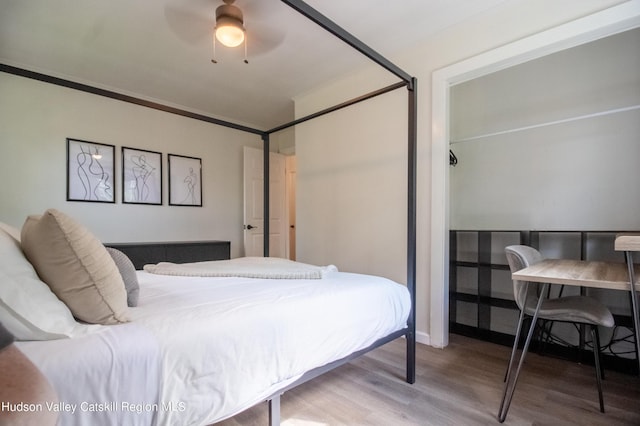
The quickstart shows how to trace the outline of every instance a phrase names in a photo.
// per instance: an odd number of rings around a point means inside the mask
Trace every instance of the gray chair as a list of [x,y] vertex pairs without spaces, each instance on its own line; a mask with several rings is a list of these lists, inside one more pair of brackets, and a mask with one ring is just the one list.
[[[602,391],[602,373],[600,361],[600,343],[598,326],[610,327],[614,326],[614,319],[609,309],[597,300],[587,296],[567,296],[551,299],[545,297],[549,284],[542,284],[513,280],[515,301],[520,310],[520,315],[513,347],[506,374],[504,392],[499,411],[498,420],[502,423],[506,418],[520,372],[538,319],[583,324],[590,326],[595,364],[597,384],[599,396],[600,411],[604,413],[604,405]],[[542,255],[534,248],[522,245],[513,245],[505,248],[508,262],[512,273],[516,272],[543,260]],[[522,352],[513,378],[513,366],[518,344],[524,321],[529,316],[532,320]]]

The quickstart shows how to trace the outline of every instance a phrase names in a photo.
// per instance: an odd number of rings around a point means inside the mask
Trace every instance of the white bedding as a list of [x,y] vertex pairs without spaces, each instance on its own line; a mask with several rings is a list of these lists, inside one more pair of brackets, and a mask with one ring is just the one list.
[[159,401],[161,353],[156,338],[143,327],[134,323],[100,327],[99,331],[77,338],[27,342],[16,342],[17,346],[38,366],[55,388],[61,403],[54,407],[42,406],[45,410],[51,408],[59,412],[58,426],[75,425],[79,426],[124,425],[141,426],[154,424],[158,412],[152,408]]
[[143,406],[140,414],[118,411],[118,421],[107,422],[99,416],[83,422],[67,415],[64,425],[138,424],[181,425],[205,425],[224,419],[264,400],[274,392],[299,378],[304,372],[344,357],[405,326],[410,307],[409,295],[406,287],[379,277],[337,272],[328,273],[323,279],[268,279],[179,277],[155,275],[139,271],[140,299],[138,307],[129,310],[134,323],[117,326],[104,326],[102,331],[79,339],[21,343],[21,347],[52,381],[64,401],[67,397],[80,403],[90,397],[99,402],[154,404]]
[[233,259],[187,263],[161,262],[157,264],[144,265],[144,271],[155,274],[177,276],[226,277],[263,278],[278,279],[320,279],[328,273],[338,271],[334,265],[324,266],[316,266],[281,258],[269,257],[241,257]]

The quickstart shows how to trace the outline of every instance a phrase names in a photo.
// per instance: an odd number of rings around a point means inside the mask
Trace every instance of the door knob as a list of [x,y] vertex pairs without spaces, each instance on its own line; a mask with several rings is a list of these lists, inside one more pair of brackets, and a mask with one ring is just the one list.
[[257,227],[250,224],[249,225],[245,225],[245,229],[250,230],[256,228],[257,228]]

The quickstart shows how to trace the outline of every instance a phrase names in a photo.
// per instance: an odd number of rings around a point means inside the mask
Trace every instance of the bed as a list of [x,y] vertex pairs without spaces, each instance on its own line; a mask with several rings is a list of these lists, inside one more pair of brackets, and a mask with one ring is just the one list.
[[[407,287],[383,278],[342,272],[328,268],[321,278],[192,277],[152,274],[145,271],[123,272],[98,240],[92,239],[91,249],[81,250],[83,261],[66,259],[65,269],[47,272],[31,258],[58,254],[57,248],[24,240],[25,229],[0,231],[0,320],[22,340],[16,344],[39,366],[60,394],[61,404],[49,408],[59,411],[62,425],[167,425],[208,424],[223,420],[261,401],[270,401],[270,424],[278,424],[280,394],[393,339],[405,337],[407,348],[407,383],[415,382],[416,199],[417,80],[301,0],[281,1],[399,78],[399,82],[268,130],[256,129],[31,71],[0,64],[1,71],[205,121],[261,136],[264,143],[264,257],[269,258],[269,135],[405,86],[408,94],[407,171]],[[89,283],[82,277],[88,266],[96,269]],[[127,306],[137,293],[137,307]],[[119,283],[114,290],[113,277],[117,272]],[[138,286],[128,287],[134,276]]]
[[[381,277],[342,272],[330,265],[317,266],[271,258],[246,258],[185,264],[159,263],[136,271],[129,261],[129,270],[83,226],[61,212],[50,208],[42,215],[28,218],[20,236],[0,230],[0,265],[5,278],[0,288],[0,321],[7,322],[7,311],[20,314],[22,324],[9,324],[21,340],[17,346],[37,365],[54,386],[60,398],[60,404],[43,408],[58,410],[62,425],[206,425],[223,420],[261,402],[271,401],[271,424],[278,424],[279,398],[283,392],[382,344],[407,334],[411,300],[407,287]],[[103,320],[101,325],[79,321],[76,315],[93,315],[100,307],[87,314],[74,305],[68,294],[62,292],[30,248],[32,244],[63,264],[63,269],[73,275],[73,262],[86,264],[108,264],[119,274],[121,289],[117,296],[126,300],[132,292],[125,283],[135,275],[137,303],[121,312],[114,308],[113,319]],[[61,244],[77,245],[70,258],[60,260]],[[55,223],[59,238],[52,237],[51,223]],[[24,339],[35,328],[41,333]],[[20,301],[14,293],[27,291]],[[62,278],[66,287],[70,285],[66,273]],[[29,330],[20,329],[27,323]]]

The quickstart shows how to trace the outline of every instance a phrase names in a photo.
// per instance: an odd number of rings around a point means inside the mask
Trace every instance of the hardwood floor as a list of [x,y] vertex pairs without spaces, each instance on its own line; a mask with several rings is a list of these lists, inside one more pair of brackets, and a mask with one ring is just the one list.
[[[402,339],[392,342],[352,362],[284,394],[281,399],[282,426],[364,425],[371,426],[429,425],[499,425],[496,417],[503,390],[503,377],[510,352],[509,348],[452,334],[448,348],[438,349],[418,344],[417,355],[417,379],[415,384],[409,385],[404,381],[405,345]],[[526,360],[505,425],[640,425],[640,377],[606,371],[603,386],[606,414],[599,413],[594,367],[530,353]],[[265,402],[217,425],[225,426],[268,425],[268,408]]]

